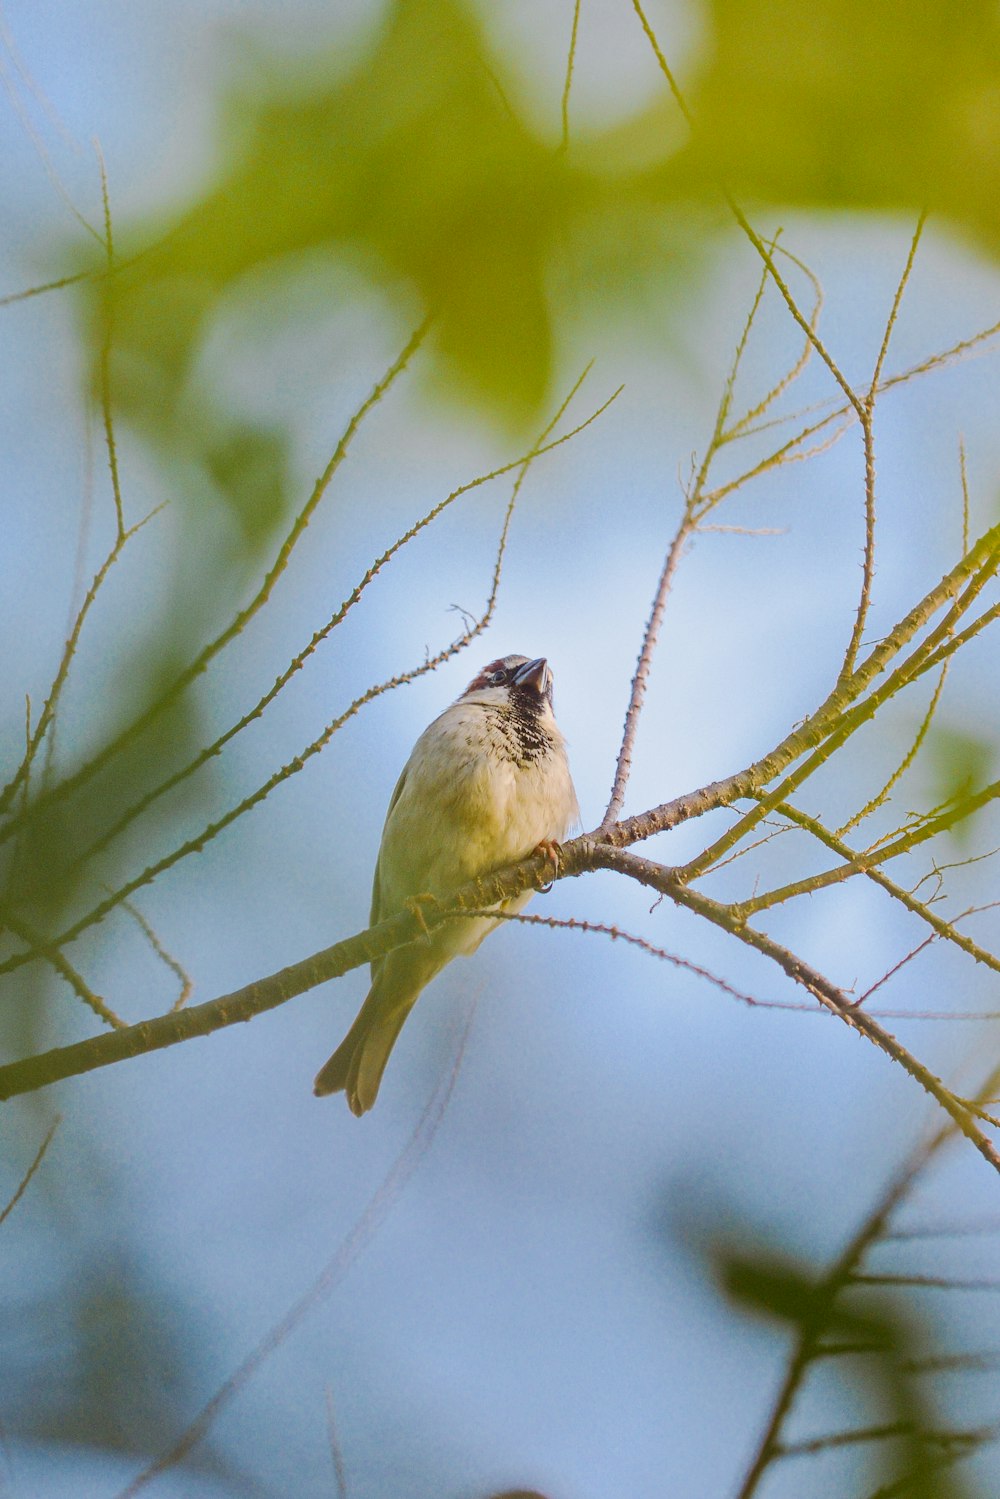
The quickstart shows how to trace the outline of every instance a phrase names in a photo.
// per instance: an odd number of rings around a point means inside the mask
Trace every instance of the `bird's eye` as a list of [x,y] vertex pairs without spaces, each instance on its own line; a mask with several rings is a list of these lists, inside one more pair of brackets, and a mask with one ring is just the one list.
[[500,669],[492,673],[489,679],[490,685],[499,685],[503,683],[506,675],[504,670]]

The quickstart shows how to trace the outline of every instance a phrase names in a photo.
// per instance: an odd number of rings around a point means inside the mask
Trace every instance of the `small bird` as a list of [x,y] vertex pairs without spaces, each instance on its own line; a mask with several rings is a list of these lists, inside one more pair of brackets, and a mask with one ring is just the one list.
[[[411,907],[424,895],[442,898],[470,880],[541,851],[554,858],[556,847],[579,816],[563,738],[552,712],[552,675],[546,659],[509,655],[487,664],[458,699],[419,736],[390,801],[374,876],[371,925]],[[352,1112],[359,1116],[374,1105],[389,1054],[408,1015],[424,987],[454,956],[473,953],[498,921],[486,917],[447,921],[425,937],[371,962],[372,987],[345,1039],[315,1078],[314,1093],[321,1096],[344,1090]],[[531,890],[497,908],[517,912],[530,900]]]

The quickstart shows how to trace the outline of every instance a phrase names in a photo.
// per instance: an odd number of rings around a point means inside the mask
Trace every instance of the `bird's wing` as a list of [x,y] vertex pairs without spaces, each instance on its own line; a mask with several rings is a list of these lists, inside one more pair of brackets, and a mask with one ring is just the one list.
[[[382,853],[381,845],[374,872],[370,913],[370,925],[374,925],[386,917],[396,913],[385,910],[384,899],[380,877],[380,868]],[[388,807],[385,820],[386,824],[401,795],[407,776],[409,764],[406,765],[397,782]],[[385,827],[382,834],[384,844]]]

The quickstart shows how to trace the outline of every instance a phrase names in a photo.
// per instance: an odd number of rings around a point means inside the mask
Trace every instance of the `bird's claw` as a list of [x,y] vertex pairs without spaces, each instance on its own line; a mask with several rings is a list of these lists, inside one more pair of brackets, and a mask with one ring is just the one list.
[[[533,851],[534,856],[540,857],[553,866],[553,876],[558,875],[560,864],[560,844],[554,839],[543,839],[538,843]],[[540,887],[541,893],[547,893],[552,887],[552,880]]]

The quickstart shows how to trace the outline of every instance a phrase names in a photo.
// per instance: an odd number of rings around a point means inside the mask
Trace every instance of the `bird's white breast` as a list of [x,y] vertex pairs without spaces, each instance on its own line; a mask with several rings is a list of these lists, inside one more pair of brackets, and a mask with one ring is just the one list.
[[549,710],[539,717],[539,748],[519,758],[510,718],[501,701],[488,691],[461,699],[438,717],[418,739],[406,768],[397,798],[387,818],[378,865],[386,908],[398,908],[408,896],[424,892],[444,894],[469,879],[527,856],[544,840],[562,840],[578,814],[562,736]]

